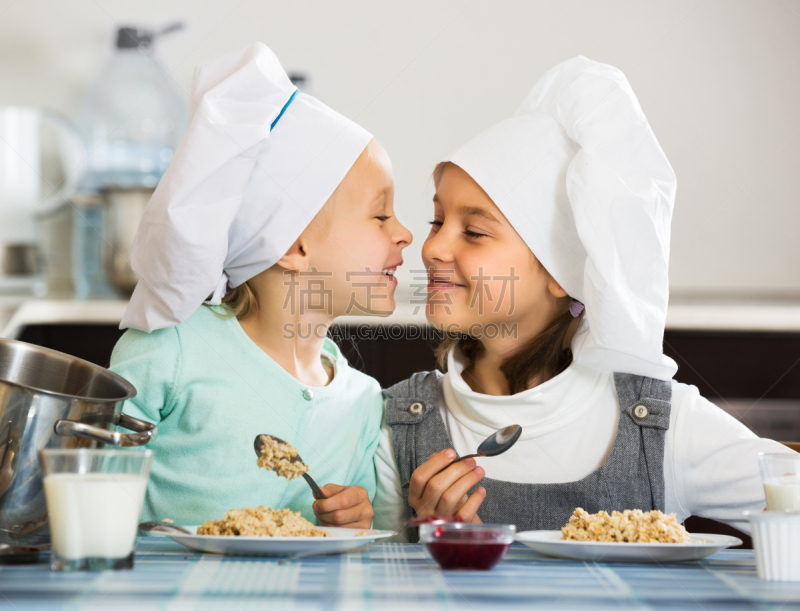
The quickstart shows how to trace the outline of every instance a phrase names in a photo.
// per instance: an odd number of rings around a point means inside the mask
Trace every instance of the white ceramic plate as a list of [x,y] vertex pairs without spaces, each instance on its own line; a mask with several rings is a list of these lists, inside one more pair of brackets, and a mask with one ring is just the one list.
[[741,544],[742,540],[730,536],[714,534],[691,534],[691,543],[614,543],[561,540],[562,532],[558,531],[525,531],[516,534],[517,541],[540,553],[559,558],[586,561],[655,563],[685,561],[702,559],[723,549]]
[[[219,536],[195,535],[197,526],[185,527],[192,535],[168,535],[171,539],[188,548],[199,552],[231,555],[284,556],[308,552],[330,553],[343,552],[377,540],[390,537],[393,533],[389,531],[370,530],[329,527],[320,527],[330,533],[331,537],[273,537]],[[363,532],[368,534],[356,536]]]

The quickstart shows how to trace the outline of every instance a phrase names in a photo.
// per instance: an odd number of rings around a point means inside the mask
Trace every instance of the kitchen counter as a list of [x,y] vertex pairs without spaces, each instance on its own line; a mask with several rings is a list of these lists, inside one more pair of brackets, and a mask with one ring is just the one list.
[[26,299],[20,298],[0,297],[0,337],[6,337],[3,333],[3,331],[7,326],[14,314]]
[[[124,300],[78,300],[18,299],[0,299],[0,338],[16,338],[26,326],[46,324],[88,324],[119,325],[128,303]],[[411,324],[426,325],[423,305],[400,302],[394,313],[387,317],[365,316],[354,316],[340,317],[336,322],[353,325],[398,324],[406,325]]]
[[11,301],[6,302],[5,308],[0,304],[0,337],[12,339],[18,337],[24,328],[31,325],[52,324],[84,324],[119,325],[128,302],[124,300],[63,300],[29,299],[20,302],[13,306]]
[[[706,397],[744,397],[800,400],[800,378],[789,374],[800,357],[800,301],[760,300],[710,300],[674,298],[668,312],[664,342],[665,353],[678,361],[679,369],[676,380],[697,386]],[[334,327],[333,337],[352,364],[388,386],[418,371],[433,369],[436,365],[431,347],[440,337],[426,322],[424,302],[409,288],[398,287],[398,307],[389,317],[349,316],[336,319],[340,326]],[[117,328],[127,306],[125,300],[89,301],[34,299],[18,301],[0,299],[0,337],[14,338],[68,353],[107,367],[111,353],[122,332]],[[800,421],[798,417],[797,436],[800,441]]]
[[[742,300],[676,299],[670,303],[666,324],[667,330],[766,332],[800,333],[800,301],[758,300]],[[25,326],[33,324],[91,324],[118,325],[127,305],[127,300],[64,300],[0,298],[0,337],[16,338]],[[387,317],[363,316],[348,316],[337,319],[337,323],[351,325],[426,325],[425,308],[418,298],[409,297],[411,289],[403,293],[407,298],[399,298],[395,312]]]
[[722,300],[700,299],[673,299],[670,303],[667,315],[666,330],[740,331],[745,332],[779,332],[800,333],[800,300]]

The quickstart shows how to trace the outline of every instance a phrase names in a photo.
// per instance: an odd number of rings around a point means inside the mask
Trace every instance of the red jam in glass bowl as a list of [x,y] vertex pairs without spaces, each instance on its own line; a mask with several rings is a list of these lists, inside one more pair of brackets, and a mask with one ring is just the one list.
[[423,524],[419,527],[420,541],[425,544],[431,555],[443,569],[487,570],[494,567],[503,557],[514,539],[516,529],[515,525],[491,524],[470,524],[457,522],[435,523]]

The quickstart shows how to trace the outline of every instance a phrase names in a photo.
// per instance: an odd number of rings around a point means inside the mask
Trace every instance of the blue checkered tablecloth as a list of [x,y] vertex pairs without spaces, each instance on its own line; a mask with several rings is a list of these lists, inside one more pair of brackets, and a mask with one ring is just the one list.
[[191,552],[162,538],[144,538],[138,542],[135,568],[131,571],[68,574],[51,572],[45,560],[36,565],[0,567],[0,610],[70,609],[88,610],[202,609],[244,611],[252,609],[330,610],[389,609],[417,610],[438,609],[492,610],[503,609],[760,609],[800,609],[800,583],[773,583],[757,579],[752,552],[732,550],[719,553],[703,561],[659,565],[572,562],[547,558],[521,546],[513,546],[498,567],[487,572],[441,571],[420,544],[378,544],[342,555],[310,558],[278,567],[275,559],[219,556]]

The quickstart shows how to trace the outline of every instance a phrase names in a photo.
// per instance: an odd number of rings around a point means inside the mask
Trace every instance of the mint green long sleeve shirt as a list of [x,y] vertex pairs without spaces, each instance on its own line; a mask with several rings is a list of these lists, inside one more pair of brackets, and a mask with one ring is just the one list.
[[325,340],[323,355],[335,364],[335,378],[325,387],[306,387],[284,370],[249,338],[235,317],[221,318],[205,305],[181,325],[148,333],[128,329],[114,348],[110,369],[129,380],[137,388],[137,396],[123,404],[124,413],[158,424],[158,438],[148,446],[154,453],[142,520],[170,518],[187,526],[221,518],[226,510],[262,505],[302,512],[303,516],[316,523],[311,507],[314,498],[302,477],[289,481],[257,466],[253,444],[256,434],[270,434],[290,442],[297,449],[318,484],[362,485],[373,499],[376,487],[373,459],[379,441],[382,413],[381,389],[376,380],[350,367],[332,340]]

